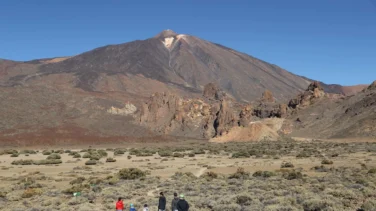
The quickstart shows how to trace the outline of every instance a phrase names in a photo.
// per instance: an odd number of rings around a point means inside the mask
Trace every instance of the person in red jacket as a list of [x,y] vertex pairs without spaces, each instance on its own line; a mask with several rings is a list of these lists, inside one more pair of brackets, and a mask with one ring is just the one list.
[[119,197],[117,202],[116,205],[116,211],[124,211],[124,207],[123,200],[121,197]]

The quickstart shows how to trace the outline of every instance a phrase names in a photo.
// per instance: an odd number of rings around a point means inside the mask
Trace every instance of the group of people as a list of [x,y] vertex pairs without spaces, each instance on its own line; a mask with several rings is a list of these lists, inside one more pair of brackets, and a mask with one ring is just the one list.
[[[179,195],[181,196],[179,198],[177,193],[174,193],[174,197],[171,203],[171,211],[188,211],[189,209],[189,205],[187,201],[185,199],[183,194]],[[160,192],[160,194],[158,206],[158,211],[166,211],[166,198],[163,193],[164,192]],[[124,206],[123,199],[120,197],[117,202],[116,205],[116,211],[125,211]],[[130,204],[130,208],[129,211],[136,211],[136,210],[133,204]],[[149,208],[147,204],[145,204],[143,210],[144,211],[149,211]]]

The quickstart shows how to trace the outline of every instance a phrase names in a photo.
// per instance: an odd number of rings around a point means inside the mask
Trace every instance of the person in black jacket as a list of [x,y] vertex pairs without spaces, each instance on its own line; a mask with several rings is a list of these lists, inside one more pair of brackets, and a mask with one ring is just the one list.
[[159,211],[165,211],[166,209],[166,199],[163,193],[164,192],[160,192],[160,194],[158,208]]
[[174,193],[174,197],[171,204],[171,211],[178,211],[177,206],[178,200],[179,202],[178,194],[176,193]]
[[177,205],[177,207],[178,211],[187,211],[189,210],[189,206],[188,202],[184,199],[184,195],[182,193],[180,196],[180,199]]

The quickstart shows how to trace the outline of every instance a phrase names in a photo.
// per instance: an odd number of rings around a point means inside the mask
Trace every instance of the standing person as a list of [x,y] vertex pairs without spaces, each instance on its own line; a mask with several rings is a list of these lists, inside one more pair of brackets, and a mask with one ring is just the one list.
[[171,211],[178,211],[177,206],[178,200],[179,202],[178,194],[176,193],[174,193],[174,197],[171,204]]
[[133,204],[130,204],[130,211],[136,211],[136,210]]
[[182,193],[180,196],[180,199],[177,205],[177,207],[178,211],[188,211],[189,209],[189,205],[187,201],[185,201],[184,196]]
[[158,208],[159,211],[165,211],[166,209],[166,199],[163,193],[164,192],[160,192],[160,194]]
[[144,204],[144,206],[143,211],[149,211],[148,205],[146,204]]
[[116,205],[116,211],[124,211],[124,207],[123,200],[121,197],[119,197],[117,202]]

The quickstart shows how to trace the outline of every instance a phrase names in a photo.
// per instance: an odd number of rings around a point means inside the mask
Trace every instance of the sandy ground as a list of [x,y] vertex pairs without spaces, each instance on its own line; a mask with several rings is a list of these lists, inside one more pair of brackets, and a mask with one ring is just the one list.
[[[63,163],[64,164],[47,166],[38,166],[34,165],[26,166],[19,166],[11,165],[11,161],[25,159],[41,160],[48,157],[39,153],[38,154],[29,156],[21,155],[17,158],[13,158],[8,155],[4,155],[0,156],[0,179],[4,181],[0,185],[1,188],[12,182],[10,178],[17,178],[32,172],[38,171],[49,177],[53,178],[52,182],[48,181],[49,185],[60,187],[68,185],[71,180],[78,176],[90,176],[103,177],[119,171],[120,169],[134,167],[150,171],[152,176],[159,176],[166,179],[178,172],[191,172],[198,177],[208,171],[224,174],[230,174],[235,172],[240,167],[252,173],[259,170],[266,171],[272,171],[280,169],[281,163],[285,161],[292,162],[296,168],[302,168],[304,173],[310,176],[314,176],[326,173],[321,173],[311,170],[312,167],[321,165],[322,158],[308,158],[298,159],[294,157],[283,157],[279,159],[249,158],[232,159],[224,155],[197,155],[193,158],[186,157],[184,158],[167,158],[167,161],[162,161],[163,158],[157,155],[146,157],[140,157],[132,156],[132,159],[127,159],[128,153],[123,155],[114,157],[118,161],[113,163],[106,163],[104,159],[100,159],[102,163],[91,167],[91,171],[85,171],[83,168],[87,159],[75,159],[67,154],[61,154]],[[362,162],[371,167],[376,167],[375,157],[370,155],[370,153],[353,153],[330,159],[334,162],[333,167],[344,167],[359,166]],[[109,152],[109,157],[113,157],[113,152]]]

